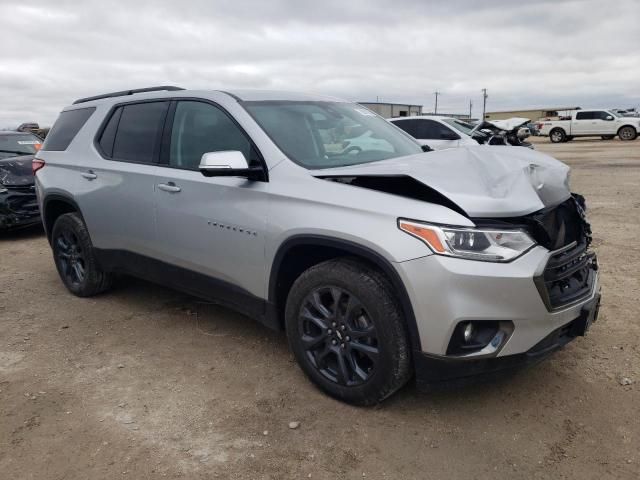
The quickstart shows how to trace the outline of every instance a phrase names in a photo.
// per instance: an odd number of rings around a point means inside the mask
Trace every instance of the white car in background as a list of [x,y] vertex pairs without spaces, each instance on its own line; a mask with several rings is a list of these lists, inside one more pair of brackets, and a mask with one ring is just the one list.
[[421,115],[423,116],[401,117],[388,119],[388,121],[399,127],[417,140],[422,145],[427,145],[434,150],[439,150],[464,146],[477,146],[478,142],[470,136],[474,126],[461,120],[451,117]]

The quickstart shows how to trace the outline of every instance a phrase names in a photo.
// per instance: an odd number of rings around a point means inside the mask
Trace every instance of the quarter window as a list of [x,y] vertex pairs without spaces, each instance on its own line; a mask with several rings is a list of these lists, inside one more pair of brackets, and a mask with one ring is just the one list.
[[54,151],[65,151],[79,131],[96,109],[94,107],[63,111],[59,116],[45,140],[41,150]]
[[241,151],[252,166],[259,162],[257,153],[249,139],[224,111],[210,104],[196,101],[179,101],[176,106],[172,128],[169,158],[169,165],[180,168],[197,170],[203,154],[208,152],[227,151]]

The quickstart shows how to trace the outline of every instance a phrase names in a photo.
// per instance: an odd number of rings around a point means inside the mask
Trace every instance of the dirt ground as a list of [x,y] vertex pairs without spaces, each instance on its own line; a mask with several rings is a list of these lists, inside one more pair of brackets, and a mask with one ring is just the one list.
[[[113,292],[91,299],[78,299],[67,293],[57,276],[46,240],[39,230],[0,236],[0,479],[228,478],[437,479],[536,479],[541,478],[640,479],[640,217],[640,142],[576,140],[557,146],[536,138],[537,148],[571,164],[573,189],[587,196],[601,268],[604,295],[600,318],[586,338],[579,338],[542,364],[506,380],[448,392],[421,394],[411,385],[377,408],[354,408],[328,398],[310,385],[294,362],[284,338],[235,313],[142,281],[124,279]],[[296,430],[287,425],[293,420],[301,423]]]

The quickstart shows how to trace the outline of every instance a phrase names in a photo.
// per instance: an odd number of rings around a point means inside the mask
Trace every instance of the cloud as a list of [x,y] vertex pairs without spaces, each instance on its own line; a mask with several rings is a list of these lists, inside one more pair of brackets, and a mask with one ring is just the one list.
[[248,1],[104,1],[4,1],[0,6],[2,48],[0,52],[0,126],[12,126],[31,119],[48,126],[63,107],[79,97],[142,86],[174,84],[189,88],[261,88],[311,91],[358,100],[381,100],[432,105],[434,90],[443,92],[439,99],[440,111],[465,112],[471,99],[478,114],[481,88],[489,89],[488,109],[552,105],[639,106],[640,46],[640,1],[622,0],[613,4],[601,1],[483,2],[470,1],[430,2],[415,0],[392,1],[338,0],[311,3],[296,0]]

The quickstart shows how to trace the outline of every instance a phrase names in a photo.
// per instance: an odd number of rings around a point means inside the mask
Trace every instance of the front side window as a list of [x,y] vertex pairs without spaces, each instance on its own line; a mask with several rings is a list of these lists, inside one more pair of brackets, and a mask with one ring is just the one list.
[[594,116],[595,119],[603,120],[607,120],[608,117],[612,117],[614,116],[610,113],[605,111],[597,111],[599,112],[594,112],[595,115]]
[[419,138],[428,139],[445,139],[449,137],[457,135],[452,130],[438,122],[433,120],[423,120],[421,127],[423,137]]
[[2,134],[0,131],[0,159],[14,157],[24,155],[33,155],[40,149],[42,141],[39,137],[31,134]]
[[241,151],[252,166],[258,161],[257,154],[248,138],[226,113],[217,107],[207,103],[195,101],[181,101],[177,103],[172,127],[169,160],[169,165],[180,168],[197,170],[203,153],[222,151]]
[[404,133],[376,114],[358,104],[335,102],[292,101],[248,101],[241,104],[280,149],[293,161],[309,169],[317,169],[344,166],[371,162],[422,153],[420,145]]
[[99,142],[104,154],[116,160],[127,161],[139,163],[153,163],[158,154],[160,140],[169,102],[163,101],[159,102],[149,102],[125,105],[117,108],[104,128]]

